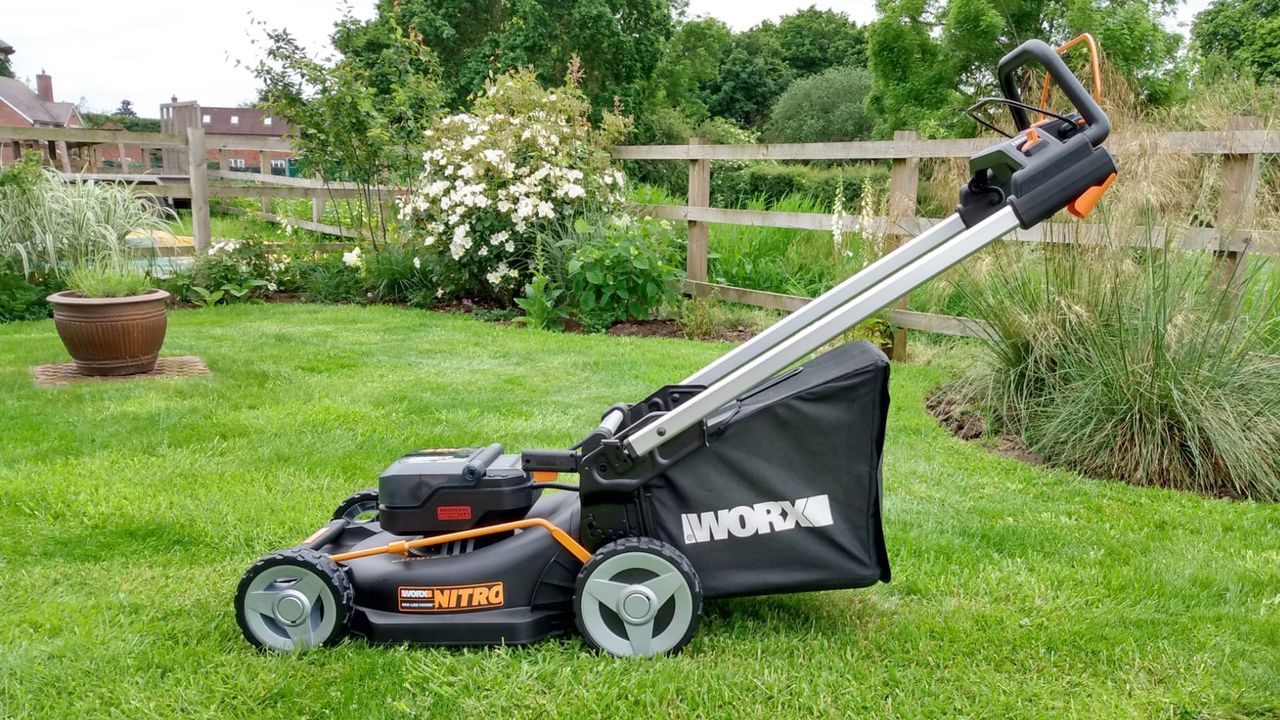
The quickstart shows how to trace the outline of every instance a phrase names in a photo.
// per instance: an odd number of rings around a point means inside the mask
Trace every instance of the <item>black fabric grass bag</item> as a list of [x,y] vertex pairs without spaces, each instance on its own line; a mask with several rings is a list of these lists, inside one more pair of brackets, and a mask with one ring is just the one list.
[[881,521],[881,464],[889,399],[889,363],[882,351],[866,341],[838,346],[730,404],[707,420],[708,446],[689,455],[647,486],[648,509],[658,537],[680,549],[698,571],[705,596],[714,597],[865,587],[891,578]]

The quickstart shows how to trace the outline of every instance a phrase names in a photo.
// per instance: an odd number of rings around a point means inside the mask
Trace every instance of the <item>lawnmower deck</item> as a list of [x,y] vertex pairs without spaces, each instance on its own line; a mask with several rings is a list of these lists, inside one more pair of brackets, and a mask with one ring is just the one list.
[[[581,564],[547,533],[537,528],[501,535],[456,541],[403,555],[381,554],[348,561],[356,601],[351,630],[375,642],[462,645],[524,644],[573,629],[572,600],[574,582]],[[529,518],[545,518],[571,535],[577,532],[579,507],[572,492],[545,493],[528,513]],[[378,547],[404,538],[381,530],[376,520],[352,525],[322,551],[334,554]]]

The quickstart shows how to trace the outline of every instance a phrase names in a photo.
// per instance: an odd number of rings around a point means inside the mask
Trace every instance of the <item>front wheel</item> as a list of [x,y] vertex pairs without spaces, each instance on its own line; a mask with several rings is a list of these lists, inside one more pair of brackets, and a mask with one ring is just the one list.
[[574,606],[578,630],[590,646],[616,656],[648,656],[677,652],[688,643],[697,629],[702,603],[700,583],[695,570],[682,553],[670,545],[651,538],[635,537],[622,539],[606,545],[596,552],[579,573],[575,587]]
[[351,582],[344,569],[325,554],[305,548],[294,548],[270,554],[257,561],[240,580],[235,599],[237,621],[247,640],[256,647],[282,652],[287,652],[334,644],[346,634],[354,609],[354,595]]
[[332,516],[332,520],[344,519],[353,523],[370,522],[378,519],[378,489],[365,489],[354,493],[337,506]]

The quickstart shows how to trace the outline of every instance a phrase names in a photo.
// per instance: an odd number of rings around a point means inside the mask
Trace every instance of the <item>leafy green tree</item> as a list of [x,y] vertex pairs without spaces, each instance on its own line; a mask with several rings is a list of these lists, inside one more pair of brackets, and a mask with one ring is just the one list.
[[781,47],[769,28],[760,28],[734,37],[731,49],[720,66],[714,94],[709,100],[709,110],[714,115],[731,119],[745,126],[756,125],[764,119],[773,103],[794,79],[794,74],[782,58]]
[[295,132],[294,145],[300,170],[329,181],[341,180],[357,182],[360,192],[359,203],[347,206],[360,232],[375,244],[388,238],[381,185],[406,181],[420,169],[423,134],[440,109],[441,95],[435,81],[439,70],[434,56],[416,35],[402,31],[394,21],[375,25],[363,24],[347,14],[335,25],[334,44],[349,55],[315,58],[286,30],[266,29],[265,57],[251,70],[261,84],[261,104],[290,123]]
[[83,112],[81,116],[87,128],[99,128],[109,122],[119,125],[128,131],[139,132],[161,132],[161,121],[157,118],[143,118],[135,116],[126,116],[111,114]]
[[123,99],[120,103],[119,107],[112,114],[117,116],[135,118],[137,117],[137,112],[133,109],[133,105],[131,101],[127,99]]
[[15,76],[12,70],[11,61],[10,57],[6,55],[0,54],[0,77],[14,78]]
[[780,47],[783,61],[800,77],[820,73],[832,67],[843,66],[866,66],[865,31],[843,13],[830,10],[821,10],[812,6],[780,19],[774,32]]
[[442,67],[441,83],[451,107],[463,107],[468,97],[482,89],[488,76],[515,67],[533,67],[544,84],[553,85],[562,81],[574,55],[580,57],[585,72],[579,84],[598,110],[612,105],[616,96],[627,106],[643,103],[647,84],[659,62],[673,26],[672,9],[668,0],[379,0],[377,17],[369,24],[378,25],[393,21],[417,34],[438,56]]
[[1161,24],[1176,7],[1176,0],[897,0],[881,0],[881,17],[867,29],[868,64],[874,74],[876,87],[870,104],[880,118],[878,133],[914,127],[931,134],[956,134],[973,129],[958,111],[964,100],[996,92],[994,69],[1001,56],[1027,38],[1041,38],[1057,44],[1086,31],[1095,35],[1112,65],[1142,88],[1149,104],[1166,104],[1176,99],[1186,85],[1177,57],[1181,37]]
[[655,77],[661,92],[659,103],[666,107],[675,108],[693,123],[707,118],[712,86],[719,76],[719,69],[733,42],[732,32],[726,24],[714,18],[701,18],[683,23],[676,29],[655,72]]
[[845,67],[830,69],[823,73],[798,80],[791,84],[775,104],[765,127],[764,137],[770,142],[817,142],[858,140],[870,137],[875,124],[867,109],[867,100],[872,87],[872,77],[865,68]]
[[1192,31],[1192,42],[1204,54],[1221,56],[1233,66],[1261,81],[1280,81],[1280,0],[1218,0],[1196,16]]

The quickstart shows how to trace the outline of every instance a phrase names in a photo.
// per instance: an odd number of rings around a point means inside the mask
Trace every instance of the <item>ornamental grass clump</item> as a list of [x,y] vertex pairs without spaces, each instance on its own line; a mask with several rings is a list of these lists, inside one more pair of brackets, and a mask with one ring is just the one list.
[[130,185],[74,178],[62,180],[54,171],[41,169],[38,156],[29,153],[21,162],[0,172],[0,258],[17,262],[24,274],[60,276],[70,269],[92,264],[102,257],[117,257],[127,252],[126,238],[133,232],[144,234],[166,231],[165,212],[154,200],[140,196]]
[[954,389],[978,401],[1000,431],[1017,434],[1049,463],[1090,475],[1227,497],[1280,501],[1280,361],[1274,356],[1280,352],[1280,285],[1274,272],[1258,263],[1238,284],[1225,285],[1212,256],[1153,245],[1134,249],[1117,244],[1069,244],[1039,247],[1032,258],[1024,250],[999,249],[989,256],[1003,282],[961,282],[975,316],[990,324],[995,334],[986,341],[989,358]]
[[409,222],[434,263],[442,293],[457,297],[485,297],[507,300],[524,284],[537,232],[562,219],[574,217],[589,209],[611,211],[621,206],[623,174],[612,166],[607,147],[622,137],[627,125],[621,117],[607,111],[598,127],[589,122],[590,105],[577,87],[577,73],[571,70],[564,88],[543,90],[532,71],[516,71],[491,80],[470,111],[445,117],[426,133],[423,169],[412,190],[401,199],[400,219]]

